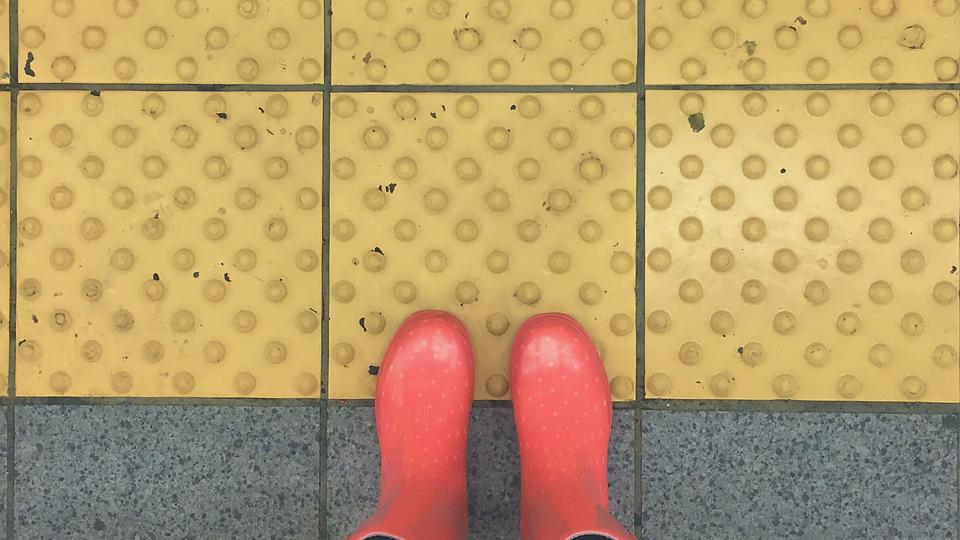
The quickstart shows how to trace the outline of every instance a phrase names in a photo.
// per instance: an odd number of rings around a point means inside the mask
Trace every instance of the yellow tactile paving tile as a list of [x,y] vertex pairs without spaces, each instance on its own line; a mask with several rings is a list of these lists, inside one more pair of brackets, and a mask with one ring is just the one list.
[[333,0],[333,20],[332,78],[334,83],[359,84],[421,83],[426,84],[623,84],[636,81],[638,18],[635,0],[601,0],[595,5],[579,0],[400,0]]
[[320,83],[322,78],[324,22],[321,0],[232,0],[226,1],[178,0],[157,1],[129,0],[20,0],[19,5],[20,76],[21,82],[190,83],[280,83],[289,84]]
[[646,315],[645,388],[647,397],[958,402],[960,398],[958,307],[958,251],[960,120],[957,91],[848,91],[690,92],[657,91],[646,94]]
[[850,83],[883,83],[904,82],[927,83],[957,81],[960,52],[960,11],[957,0],[647,0],[645,13],[646,43],[645,81],[649,84]]
[[[6,92],[0,92],[0,210],[4,217],[0,221],[0,283],[9,284],[10,278],[10,258],[9,254],[10,238],[9,213],[10,207],[9,198],[10,176],[10,142],[9,138],[10,122],[9,110],[10,106],[10,95]],[[4,351],[9,351],[9,330],[8,326],[9,306],[9,286],[0,285],[0,331],[0,347]],[[7,372],[0,366],[0,394],[6,395],[7,387]]]
[[167,92],[162,94],[133,92],[21,92],[18,104],[18,186],[17,395],[318,397],[320,369],[321,253],[321,95],[313,94]]
[[335,94],[332,102],[329,368],[330,398],[360,398],[372,396],[375,369],[394,331],[406,316],[419,309],[447,309],[468,326],[477,354],[476,398],[508,399],[508,353],[517,327],[529,316],[546,311],[568,311],[584,324],[601,350],[615,399],[634,398],[635,348],[636,98],[634,94],[575,95],[433,94]]

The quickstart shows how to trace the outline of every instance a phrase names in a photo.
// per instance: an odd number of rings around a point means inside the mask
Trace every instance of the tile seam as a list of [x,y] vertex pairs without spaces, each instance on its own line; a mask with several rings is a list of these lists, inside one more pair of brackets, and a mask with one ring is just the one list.
[[387,85],[289,84],[206,84],[140,83],[92,83],[19,83],[19,89],[25,91],[161,91],[210,92],[264,92],[268,91],[299,92],[402,93],[475,93],[492,94],[515,93],[571,93],[578,94],[601,93],[636,93],[650,90],[659,91],[679,90],[696,91],[716,91],[720,90],[751,91],[795,90],[812,91],[860,90],[866,91],[893,90],[949,90],[960,91],[960,83],[895,83],[883,84],[861,83],[809,84],[795,83],[753,85],[741,84],[695,85],[679,84],[654,84],[634,83],[626,85],[448,85],[413,85],[409,84]]
[[332,0],[323,0],[324,20],[324,41],[323,72],[321,148],[322,152],[321,191],[321,289],[322,293],[320,366],[321,372],[321,413],[318,492],[319,499],[318,534],[321,539],[327,537],[327,513],[329,502],[327,490],[328,480],[327,459],[328,443],[329,401],[329,358],[327,352],[329,348],[329,222],[331,213],[330,196],[330,128],[331,124],[330,111],[332,68]]
[[[960,403],[797,401],[755,400],[717,400],[641,399],[637,400],[614,402],[614,409],[628,409],[670,411],[762,412],[835,413],[846,413],[960,414]],[[319,407],[321,403],[329,403],[331,407],[373,407],[372,399],[265,398],[216,398],[146,397],[90,397],[17,396],[13,399],[6,398],[7,403],[14,401],[20,405],[118,406],[123,405],[246,407]],[[510,408],[511,400],[475,400],[471,406],[478,408]]]
[[637,0],[637,59],[636,126],[636,214],[636,246],[635,259],[636,263],[635,316],[636,347],[635,354],[636,366],[634,416],[634,531],[636,538],[642,538],[643,530],[643,476],[642,432],[643,410],[640,403],[644,397],[645,367],[645,336],[643,323],[645,310],[645,161],[645,130],[646,120],[645,99],[646,95],[645,82],[645,28],[646,0]]
[[257,92],[274,91],[297,92],[319,92],[325,89],[326,85],[321,83],[303,84],[223,84],[139,83],[78,82],[74,83],[23,83],[19,85],[20,90],[28,91],[88,91],[92,90],[105,91],[120,91],[197,92]]
[[16,402],[20,405],[46,406],[182,406],[229,407],[249,407],[253,408],[262,407],[318,408],[325,401],[317,398],[214,398],[148,397],[108,397],[38,396],[34,397],[16,396]]
[[8,341],[7,400],[5,413],[7,422],[6,505],[6,535],[9,540],[13,540],[15,532],[16,425],[16,293],[17,229],[17,106],[19,91],[18,61],[19,47],[18,30],[19,0],[10,0],[7,7],[9,15],[9,42],[8,46],[10,77],[9,95],[10,101],[9,112],[10,118],[8,138],[9,144],[9,167],[10,171],[8,204],[10,209],[8,265],[9,273],[9,309],[7,318],[9,342]]
[[634,441],[635,445],[635,459],[634,466],[635,470],[634,491],[634,500],[635,514],[634,519],[635,535],[638,539],[642,537],[643,531],[643,441],[642,427],[644,411],[638,405],[635,409],[635,437]]
[[191,84],[165,83],[122,83],[86,82],[84,83],[25,83],[19,86],[22,90],[41,91],[160,91],[211,92],[262,92],[266,91],[311,92],[325,91],[359,93],[513,93],[523,92],[542,93],[634,93],[638,84],[618,85],[582,85],[578,86],[562,85],[418,85],[414,84],[382,85],[339,85],[326,83],[318,84]]
[[525,92],[534,93],[572,93],[577,94],[600,93],[635,93],[638,88],[637,82],[625,85],[542,85],[538,84],[516,85],[420,85],[402,84],[386,86],[372,85],[331,85],[332,91],[337,92],[372,93],[467,93],[492,94],[517,93]]
[[[877,402],[798,401],[746,400],[662,400],[644,399],[636,401],[614,402],[614,409],[634,409],[644,411],[722,412],[781,412],[804,413],[864,413],[887,414],[922,414],[927,415],[960,414],[960,404],[950,403]],[[329,406],[335,408],[373,407],[373,399],[361,399],[343,400],[333,399],[328,401]],[[510,408],[511,400],[475,400],[472,405],[475,408]]]
[[856,90],[960,90],[960,83],[887,83],[883,84],[865,83],[839,83],[817,84],[795,83],[773,83],[769,84],[716,84],[712,85],[680,84],[646,84],[642,87],[647,90],[679,90],[702,91],[732,90],[751,91],[791,90],[821,91]]
[[639,402],[645,398],[645,327],[643,323],[645,316],[645,275],[646,265],[645,258],[646,254],[645,223],[645,171],[646,163],[645,140],[646,109],[645,104],[646,92],[639,92],[636,99],[637,113],[636,141],[637,147],[636,184],[636,243],[635,266],[636,270],[635,301],[636,364],[636,400]]
[[880,413],[903,414],[931,414],[935,415],[960,413],[960,403],[906,402],[785,401],[781,400],[706,400],[646,399],[639,402],[638,406],[644,410],[674,411],[733,412],[786,412],[809,413]]

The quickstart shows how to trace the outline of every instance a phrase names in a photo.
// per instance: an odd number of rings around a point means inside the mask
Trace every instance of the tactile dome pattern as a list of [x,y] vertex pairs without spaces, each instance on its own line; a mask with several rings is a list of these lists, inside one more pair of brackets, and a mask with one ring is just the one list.
[[24,0],[19,3],[20,82],[205,83],[261,84],[268,83],[301,84],[322,82],[324,31],[323,0],[153,0]]
[[646,393],[647,397],[957,402],[960,397],[958,288],[960,193],[957,162],[960,145],[957,91],[850,91],[686,92],[660,91],[647,93],[646,228]]
[[386,0],[352,0],[335,4],[332,42],[333,82],[347,84],[620,84],[633,83],[636,79],[637,37],[637,8],[634,0],[602,0],[596,4],[571,0],[466,0],[462,1],[436,0],[393,2]]
[[163,92],[62,92],[22,92],[19,97],[17,355],[17,391],[19,395],[138,396],[234,396],[319,397],[321,282],[321,244],[317,224],[321,222],[321,100],[319,94]]
[[960,11],[957,0],[651,0],[646,2],[645,82],[652,84],[880,83],[946,83],[958,81],[958,59],[960,55]]
[[420,309],[445,309],[465,322],[477,351],[477,398],[507,399],[509,353],[515,331],[525,318],[544,311],[567,311],[584,324],[600,349],[616,400],[634,398],[635,342],[636,103],[633,95],[498,94],[486,95],[427,93],[421,94],[334,94],[332,103],[330,293],[330,397],[335,398],[371,397],[376,368],[395,328],[411,313]]

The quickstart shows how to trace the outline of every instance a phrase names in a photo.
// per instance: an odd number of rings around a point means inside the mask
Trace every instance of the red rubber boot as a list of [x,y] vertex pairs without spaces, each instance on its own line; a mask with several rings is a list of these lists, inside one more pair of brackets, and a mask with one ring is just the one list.
[[381,474],[378,509],[350,538],[360,539],[379,534],[403,540],[452,540],[466,538],[467,528],[466,445],[470,410],[473,398],[474,378],[473,352],[467,331],[457,318],[445,312],[421,311],[410,316],[398,329],[384,356],[378,375],[375,403],[377,430],[381,452]]
[[599,534],[618,540],[635,538],[608,511],[607,456],[612,417],[612,404],[608,381],[598,354],[585,330],[571,317],[556,312],[531,317],[518,330],[512,350],[510,383],[521,460],[521,538],[525,540],[566,540],[582,534]]

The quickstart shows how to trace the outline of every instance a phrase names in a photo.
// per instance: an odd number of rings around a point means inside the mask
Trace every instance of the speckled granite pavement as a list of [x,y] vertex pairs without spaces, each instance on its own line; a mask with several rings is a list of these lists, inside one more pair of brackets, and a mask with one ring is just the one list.
[[[30,539],[67,538],[123,539],[132,538],[341,538],[361,522],[377,503],[378,454],[372,404],[335,402],[247,403],[230,401],[217,404],[72,403],[15,405],[14,453],[5,449],[17,474],[7,477],[7,491],[1,498],[8,520],[3,536]],[[959,414],[924,410],[916,412],[801,412],[781,404],[778,412],[753,411],[661,410],[662,403],[646,402],[616,409],[608,464],[612,512],[646,539],[743,538],[957,538]],[[509,406],[480,403],[472,413],[469,451],[470,539],[517,538],[519,485],[516,440]]]

